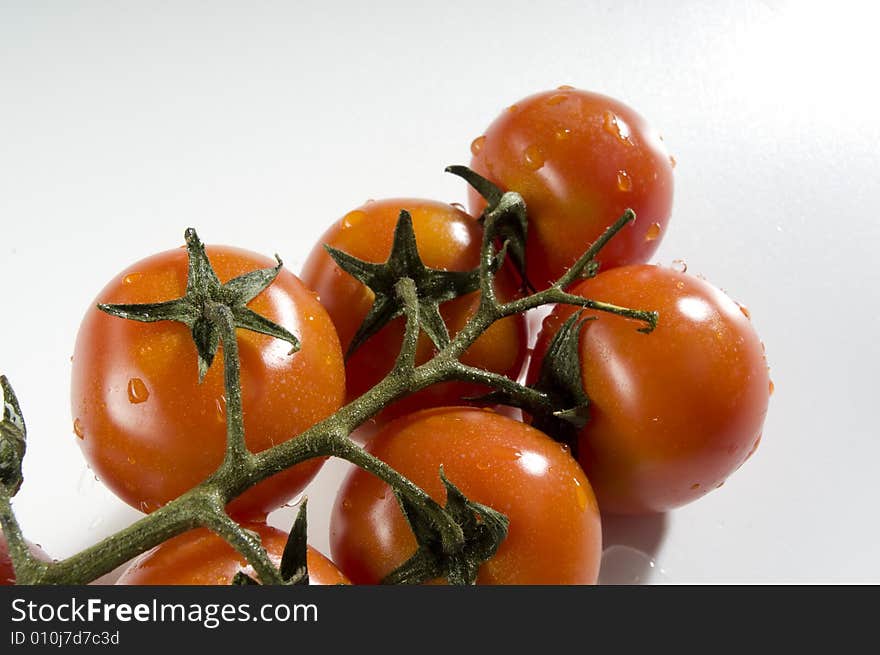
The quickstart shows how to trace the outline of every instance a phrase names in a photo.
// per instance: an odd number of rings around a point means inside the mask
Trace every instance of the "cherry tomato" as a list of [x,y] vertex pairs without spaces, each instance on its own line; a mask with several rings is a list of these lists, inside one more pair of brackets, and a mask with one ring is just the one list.
[[[760,440],[769,399],[770,383],[762,344],[745,311],[720,290],[701,279],[666,268],[638,265],[609,270],[572,288],[573,293],[596,300],[659,312],[659,324],[651,334],[639,333],[637,322],[605,313],[586,323],[581,334],[580,354],[584,387],[591,400],[591,420],[579,435],[579,460],[593,485],[603,512],[628,514],[662,512],[685,504],[716,488],[751,455]],[[546,319],[536,345],[530,377],[534,379],[551,337],[575,309],[560,305]]]
[[[420,486],[438,502],[444,504],[446,491],[438,475],[441,464],[448,479],[472,500],[489,506],[505,514],[510,521],[508,535],[495,555],[480,567],[477,584],[594,584],[597,578],[601,551],[601,530],[599,514],[591,486],[570,453],[544,434],[522,423],[479,408],[453,407],[424,410],[401,418],[384,427],[368,445],[368,450]],[[386,483],[358,468],[344,481],[331,516],[331,551],[337,564],[356,583],[377,583],[411,556],[417,544],[394,496]]]
[[[244,558],[223,539],[207,529],[197,529],[182,534],[149,551],[135,560],[116,582],[120,585],[229,585],[237,572],[243,572],[256,580],[258,576]],[[307,553],[307,565],[309,572],[309,584],[316,585],[351,584],[331,561],[309,545]],[[264,548],[275,566],[279,566],[288,537],[287,533],[261,523],[247,523],[242,526],[259,534]]]
[[[151,512],[199,483],[215,471],[224,457],[226,437],[222,347],[201,385],[198,381],[196,350],[187,326],[174,322],[141,323],[109,316],[93,306],[87,312],[78,333],[73,360],[72,405],[75,435],[92,469],[121,499],[145,512]],[[273,283],[247,306],[291,331],[301,341],[301,349],[290,356],[290,344],[252,331],[238,330],[245,430],[248,447],[255,453],[291,438],[333,413],[344,400],[344,369],[341,349],[333,324],[315,297],[293,274],[283,268]],[[96,303],[139,303],[165,301],[184,295],[187,277],[187,252],[177,248],[141,260],[115,277],[98,296]],[[301,491],[315,475],[323,460],[313,459],[278,474],[252,488],[229,504],[233,514],[258,517],[280,506]],[[208,246],[207,254],[221,282],[256,269],[274,266],[274,261],[242,249]]]
[[[610,97],[562,86],[556,90],[534,94],[508,107],[471,146],[473,169],[506,190],[518,191],[525,199],[530,220],[527,243],[527,273],[536,287],[544,288],[561,276],[628,207],[636,211],[637,220],[624,228],[603,250],[599,258],[604,269],[648,260],[658,246],[670,216],[673,193],[673,164],[658,134],[633,109]],[[479,195],[471,190],[470,209],[479,214],[486,204]]]
[[[349,213],[328,229],[308,257],[302,272],[303,281],[316,291],[338,330],[343,349],[347,349],[373,303],[373,293],[364,285],[340,269],[323,248],[325,243],[366,261],[383,263],[391,251],[394,230],[401,208],[410,211],[420,256],[427,267],[439,269],[465,271],[478,267],[482,230],[472,217],[450,205],[429,200],[409,199],[386,199],[367,203]],[[526,319],[520,315],[497,321],[471,347],[461,359],[466,363],[515,378],[521,370],[527,346]],[[402,343],[405,322],[402,317],[388,324],[359,348],[346,364],[349,400],[360,396],[383,378],[391,369]],[[464,383],[450,382],[435,385],[395,403],[380,415],[383,421],[422,408],[461,402],[462,398],[486,393],[487,389]],[[479,303],[479,293],[475,292],[441,304],[441,313],[452,335],[458,332],[475,312]],[[505,268],[496,278],[499,297],[510,299],[515,295],[517,288],[516,278]],[[433,354],[433,343],[422,333],[417,352],[417,363],[425,363]]]
[[[15,585],[16,579],[13,564],[9,553],[7,541],[2,531],[0,531],[0,586]],[[28,542],[28,547],[32,555],[43,561],[49,562],[52,559],[44,552],[40,546]]]

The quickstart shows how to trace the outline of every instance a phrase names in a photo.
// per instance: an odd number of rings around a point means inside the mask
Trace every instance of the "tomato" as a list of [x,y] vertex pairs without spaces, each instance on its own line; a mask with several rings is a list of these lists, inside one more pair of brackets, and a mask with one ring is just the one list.
[[[224,455],[226,438],[222,350],[200,385],[198,381],[196,349],[187,326],[174,322],[142,323],[110,316],[92,306],[85,315],[78,334],[73,358],[72,403],[75,435],[91,468],[121,499],[145,512],[153,511],[201,482],[219,467]],[[248,447],[256,453],[295,436],[333,413],[343,403],[345,386],[342,353],[333,324],[313,294],[290,272],[282,268],[274,282],[247,306],[291,331],[302,343],[299,351],[291,355],[289,343],[250,331],[238,330],[245,430]],[[184,295],[187,278],[187,252],[177,248],[141,260],[115,277],[98,296],[96,303],[139,303],[165,301]],[[278,474],[248,490],[229,505],[233,514],[258,517],[280,506],[301,491],[315,475],[323,460],[313,459]],[[274,266],[274,260],[234,247],[207,247],[208,256],[221,282],[253,270]]]
[[[373,303],[373,292],[363,284],[340,269],[323,248],[323,244],[328,244],[363,260],[378,263],[385,262],[391,250],[394,230],[401,208],[410,211],[420,255],[425,265],[432,268],[457,271],[467,271],[478,267],[482,230],[472,217],[450,205],[434,201],[415,199],[387,199],[369,202],[350,212],[328,229],[308,257],[302,271],[303,281],[316,291],[338,330],[343,349],[347,349]],[[520,315],[499,320],[483,334],[462,357],[463,362],[515,378],[519,373],[525,357],[527,342],[525,318]],[[402,344],[405,321],[402,317],[393,321],[364,343],[349,359],[346,366],[349,399],[357,398],[376,384],[390,371]],[[461,402],[462,398],[486,393],[485,388],[458,382],[449,382],[435,385],[395,403],[380,415],[382,421],[422,408]],[[473,292],[440,305],[440,311],[452,335],[458,332],[475,312],[479,303],[479,292]],[[511,299],[517,291],[516,277],[504,268],[496,278],[499,297]],[[434,348],[428,337],[422,333],[417,352],[417,363],[424,363],[432,356]]]
[[[431,408],[401,418],[385,426],[368,445],[368,450],[417,484],[443,505],[446,492],[438,473],[442,464],[446,477],[469,498],[504,513],[510,521],[508,535],[495,555],[480,567],[477,584],[593,584],[597,579],[601,550],[600,517],[590,483],[568,451],[532,427],[490,411],[470,407]],[[339,493],[331,517],[331,550],[334,560],[355,583],[377,583],[411,556],[417,544],[393,494],[384,482],[358,468],[347,477]]]
[[[472,145],[472,168],[504,189],[521,193],[528,207],[527,273],[535,287],[544,288],[561,276],[628,207],[636,211],[637,221],[623,228],[598,256],[604,269],[648,260],[658,246],[670,216],[673,193],[673,162],[658,134],[633,109],[610,97],[562,86],[556,90],[534,94],[508,107]],[[486,204],[475,191],[470,192],[470,209],[478,214]]]
[[[5,536],[0,530],[0,586],[14,585],[16,580],[13,564],[9,553],[8,546]],[[28,542],[28,547],[32,555],[43,561],[49,562],[51,559],[42,549],[39,545]]]
[[[760,439],[770,393],[768,370],[761,342],[744,309],[719,290],[702,279],[670,269],[644,264],[609,270],[572,288],[573,293],[596,300],[659,312],[659,322],[652,334],[641,334],[635,321],[604,313],[586,323],[581,334],[580,355],[584,387],[591,400],[591,420],[578,436],[579,460],[594,487],[602,512],[626,514],[660,512],[681,506],[720,486],[752,454]],[[547,317],[537,342],[530,376],[533,380],[551,338],[575,309],[560,305]]]
[[[246,560],[223,539],[207,529],[196,529],[178,536],[143,554],[131,564],[117,581],[118,585],[229,585],[237,572],[243,572],[256,580],[256,574]],[[309,584],[316,585],[351,584],[331,561],[309,545],[307,553],[307,565],[309,572]],[[264,548],[275,566],[279,566],[288,537],[287,533],[261,523],[246,523],[242,526],[259,534]]]

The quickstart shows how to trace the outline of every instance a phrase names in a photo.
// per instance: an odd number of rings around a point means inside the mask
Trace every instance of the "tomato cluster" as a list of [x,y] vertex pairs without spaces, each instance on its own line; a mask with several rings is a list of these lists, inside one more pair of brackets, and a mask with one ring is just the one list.
[[[529,215],[519,267],[493,262],[493,284],[499,303],[550,287],[630,208],[638,217],[615,235],[567,292],[594,301],[589,310],[562,303],[546,316],[538,335],[528,335],[526,315],[518,313],[496,321],[460,355],[462,364],[529,385],[539,393],[563,326],[578,324],[568,365],[579,372],[581,410],[566,439],[530,407],[520,421],[487,408],[501,397],[476,382],[448,381],[399,399],[383,409],[364,449],[416,484],[442,507],[456,488],[466,498],[503,514],[509,523],[505,540],[480,567],[475,581],[487,584],[591,584],[597,581],[602,549],[600,513],[668,512],[720,486],[757,448],[772,388],[762,346],[745,310],[703,279],[646,263],[662,240],[671,213],[674,163],[658,134],[632,109],[612,98],[564,86],[528,97],[508,107],[471,145],[471,168],[499,193],[514,192],[524,200]],[[333,223],[309,255],[300,279],[282,267],[247,307],[297,338],[297,351],[270,334],[238,329],[243,424],[249,450],[255,454],[293,438],[371,390],[392,370],[404,337],[405,321],[378,283],[405,264],[426,272],[417,293],[432,294],[419,308],[442,318],[442,326],[425,322],[416,350],[415,365],[427,362],[481,310],[479,286],[467,273],[480,267],[486,218],[494,208],[485,190],[471,191],[470,209],[426,199],[396,198],[367,202]],[[223,366],[210,366],[197,376],[204,354],[192,346],[199,326],[163,321],[145,324],[113,317],[95,307],[86,313],[75,345],[72,392],[73,430],[90,467],[119,497],[144,512],[153,512],[211,476],[225,458],[228,437]],[[372,473],[356,468],[339,489],[330,524],[333,563],[309,549],[310,581],[321,584],[378,583],[405,563],[420,546],[399,494]],[[241,555],[219,537],[202,528],[180,535],[138,558],[119,581],[125,584],[226,584],[240,571],[254,575]],[[259,537],[273,562],[280,561],[288,535],[265,524],[266,515],[295,497],[314,476],[323,460],[316,457],[256,484],[228,504],[227,513]],[[166,303],[188,292],[187,251],[176,249],[140,261],[118,274],[98,296],[96,304]],[[274,263],[254,253],[227,247],[209,247],[206,252],[220,284],[236,286],[239,276]],[[656,312],[657,326],[648,334],[635,319],[607,310],[609,306]],[[572,408],[558,405],[551,416],[567,420]],[[446,282],[458,286],[454,295],[440,288]],[[531,336],[536,344],[524,371]]]

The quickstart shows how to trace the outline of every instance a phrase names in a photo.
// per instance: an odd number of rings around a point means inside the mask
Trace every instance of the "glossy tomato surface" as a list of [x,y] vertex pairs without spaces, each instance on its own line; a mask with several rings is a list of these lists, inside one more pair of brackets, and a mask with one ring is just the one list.
[[[536,287],[544,288],[561,276],[628,207],[636,211],[637,221],[625,227],[603,250],[598,258],[603,269],[647,261],[659,245],[670,216],[673,194],[673,162],[658,134],[633,109],[613,98],[568,87],[532,95],[508,107],[471,145],[473,169],[507,191],[518,191],[524,198],[528,207],[527,273]],[[471,190],[470,209],[478,215],[486,205],[480,196]]]
[[[744,309],[705,280],[666,268],[644,265],[611,269],[572,288],[574,293],[597,300],[659,312],[659,324],[651,334],[638,333],[639,323],[603,312],[583,328],[580,346],[583,384],[591,402],[591,420],[579,436],[579,459],[596,492],[602,512],[631,514],[661,512],[686,504],[716,488],[752,454],[760,440],[771,388],[763,346]],[[546,320],[536,346],[530,377],[534,378],[550,339],[574,310],[560,305]]]
[[[317,292],[337,328],[342,346],[345,351],[373,304],[373,293],[364,285],[340,269],[323,248],[325,243],[363,260],[378,263],[385,262],[391,250],[394,231],[401,208],[411,213],[419,253],[425,265],[432,268],[459,271],[471,270],[478,266],[482,229],[472,217],[451,205],[429,200],[399,198],[372,201],[350,212],[328,229],[311,252],[302,270],[303,281]],[[525,318],[520,314],[498,321],[483,334],[462,357],[466,363],[515,378],[520,372],[526,352],[527,338]],[[352,400],[370,389],[390,371],[402,344],[404,319],[399,317],[362,345],[347,362],[348,395]],[[457,403],[465,397],[485,393],[487,389],[464,383],[450,382],[436,385],[395,403],[380,415],[385,420],[422,408]],[[441,304],[441,313],[452,335],[458,332],[475,312],[479,303],[479,294],[475,292]],[[514,276],[505,268],[496,278],[499,297],[510,299],[516,294],[517,285]],[[422,333],[417,354],[417,364],[427,361],[433,354],[433,343]]]
[[[244,558],[220,537],[206,529],[197,529],[182,534],[149,551],[135,560],[116,582],[121,585],[229,585],[237,572],[243,572],[256,580],[258,576]],[[307,553],[307,566],[309,570],[309,584],[316,585],[351,584],[331,561],[309,545]],[[275,566],[279,566],[288,537],[287,533],[261,523],[247,523],[242,526],[260,535],[262,544]]]
[[[442,465],[448,479],[469,498],[504,513],[510,521],[509,534],[494,557],[482,565],[477,584],[593,584],[597,579],[601,550],[601,530],[599,514],[591,487],[578,464],[563,447],[532,427],[486,410],[462,407],[428,409],[401,418],[384,427],[368,445],[368,449],[444,504],[446,491],[438,475]],[[357,468],[345,481],[337,498],[331,518],[331,550],[334,560],[355,583],[377,583],[411,556],[416,548],[415,540],[391,490],[377,478]]]
[[[72,404],[75,434],[91,468],[122,500],[143,511],[151,512],[204,480],[220,465],[224,455],[226,436],[222,347],[201,385],[198,381],[196,350],[187,326],[171,322],[142,323],[109,316],[92,306],[81,323],[73,357]],[[289,330],[301,341],[301,350],[291,355],[289,343],[250,331],[238,330],[245,432],[248,446],[255,453],[291,438],[333,413],[344,401],[345,382],[342,354],[333,324],[315,297],[293,274],[283,268],[273,283],[247,306]],[[170,300],[184,294],[187,278],[187,252],[177,248],[143,259],[116,276],[100,294],[94,303],[142,303]],[[231,512],[250,516],[261,516],[287,502],[313,478],[323,460],[315,459],[278,474],[251,489],[230,504]],[[253,270],[273,266],[275,261],[242,249],[208,246],[207,254],[221,282]]]

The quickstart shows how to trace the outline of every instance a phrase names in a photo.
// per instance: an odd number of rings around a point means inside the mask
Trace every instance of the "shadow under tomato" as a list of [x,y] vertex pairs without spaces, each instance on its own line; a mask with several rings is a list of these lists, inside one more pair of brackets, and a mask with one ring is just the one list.
[[671,582],[666,572],[656,559],[666,533],[668,521],[666,514],[653,514],[642,516],[603,516],[602,522],[603,532],[603,554],[599,577],[599,584],[610,585],[664,584]]

